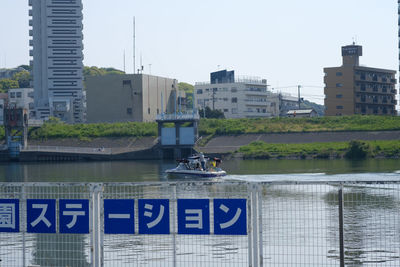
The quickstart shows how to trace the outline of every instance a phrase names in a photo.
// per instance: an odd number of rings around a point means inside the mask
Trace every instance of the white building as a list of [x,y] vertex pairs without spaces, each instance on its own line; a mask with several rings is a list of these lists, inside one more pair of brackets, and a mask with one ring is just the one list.
[[30,35],[34,39],[30,40],[30,44],[33,48],[30,52],[30,56],[34,56],[31,65],[33,65],[33,81],[36,117],[39,119],[46,119],[51,116],[57,117],[66,122],[71,123],[78,123],[83,122],[84,115],[83,104],[84,99],[82,94],[83,84],[83,46],[82,41],[83,37],[82,30],[83,26],[82,21],[82,0],[29,0],[29,4],[32,8],[29,12],[31,19],[28,24],[33,27],[30,31]]
[[225,70],[217,72],[211,73],[211,82],[203,83],[196,83],[195,88],[195,104],[197,109],[203,109],[207,106],[213,110],[219,110],[223,112],[226,118],[241,118],[264,117],[272,117],[279,116],[279,96],[267,90],[267,81],[256,78],[239,78],[235,79],[233,71],[228,72]]
[[34,90],[31,88],[19,88],[17,89],[9,89],[8,92],[8,105],[17,108],[23,108],[28,110],[31,118],[34,113]]

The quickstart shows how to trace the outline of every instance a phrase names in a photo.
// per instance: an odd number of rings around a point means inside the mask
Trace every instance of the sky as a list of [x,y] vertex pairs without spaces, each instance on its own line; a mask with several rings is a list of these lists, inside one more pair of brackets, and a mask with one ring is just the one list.
[[[178,81],[191,83],[209,81],[210,72],[224,69],[235,70],[235,75],[252,76],[266,79],[272,91],[282,91],[297,95],[297,85],[302,85],[301,93],[304,98],[319,103],[323,103],[323,67],[341,66],[341,46],[350,44],[354,41],[363,47],[364,56],[360,58],[360,63],[367,66],[398,70],[398,28],[397,1],[393,0],[209,0],[83,0],[84,28],[84,66],[112,67],[124,70],[124,52],[126,73],[133,73],[133,16],[136,21],[136,69],[142,61],[144,73],[177,79]],[[9,68],[24,64],[29,64],[29,31],[28,0],[0,0],[0,68]]]

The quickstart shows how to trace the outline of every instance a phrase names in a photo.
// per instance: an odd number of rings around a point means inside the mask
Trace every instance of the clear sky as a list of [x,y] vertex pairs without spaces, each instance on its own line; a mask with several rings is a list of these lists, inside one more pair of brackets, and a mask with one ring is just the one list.
[[[355,39],[358,44],[363,46],[361,65],[398,70],[397,1],[393,0],[206,0],[197,1],[188,0],[84,0],[84,65],[124,69],[123,58],[124,50],[126,57],[126,71],[132,74],[133,66],[133,16],[136,16],[136,62],[138,68],[141,54],[145,73],[173,78],[193,84],[197,81],[208,81],[210,72],[220,69],[234,70],[237,75],[256,76],[267,79],[274,91],[280,90],[297,94],[296,88],[276,89],[300,84],[304,86],[303,92],[304,98],[323,103],[323,67],[339,66],[341,62],[341,46],[349,44]],[[0,0],[0,67],[15,67],[29,62],[28,8],[28,0]]]

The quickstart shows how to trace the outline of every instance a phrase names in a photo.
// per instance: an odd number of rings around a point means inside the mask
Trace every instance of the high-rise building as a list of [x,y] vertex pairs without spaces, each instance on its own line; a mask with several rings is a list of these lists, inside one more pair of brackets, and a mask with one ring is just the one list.
[[396,115],[396,108],[397,102],[396,97],[397,91],[395,87],[397,83],[395,77],[397,71],[360,66],[358,57],[362,56],[362,47],[354,44],[342,47],[342,51],[343,63],[341,67],[324,68],[325,78],[324,76],[325,88],[325,116],[334,116],[360,114],[387,115]]
[[41,119],[46,119],[51,116],[57,117],[68,123],[80,123],[84,121],[84,99],[82,91],[83,87],[83,47],[82,0],[29,0],[29,5],[33,8],[28,12],[31,17],[29,24],[32,28],[30,32],[31,39],[29,44],[32,48],[29,55],[33,57],[31,64],[33,67],[33,85],[34,91],[35,113],[36,118]]

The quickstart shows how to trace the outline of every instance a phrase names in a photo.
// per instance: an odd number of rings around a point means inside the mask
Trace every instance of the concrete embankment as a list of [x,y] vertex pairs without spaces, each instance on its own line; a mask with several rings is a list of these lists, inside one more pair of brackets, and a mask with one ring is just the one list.
[[311,143],[318,142],[348,142],[354,140],[400,140],[400,131],[367,131],[369,132],[361,131],[354,131],[349,132],[312,132],[308,133],[304,132],[300,133],[258,134],[248,134],[232,136],[218,136],[213,138],[204,146],[198,148],[198,150],[208,154],[223,154],[235,151],[241,147],[255,141],[262,141],[267,143],[280,144],[278,143],[291,144]]
[[[22,151],[19,158],[20,161],[77,161],[100,160],[147,160],[160,159],[160,155],[157,143],[157,138],[153,137],[136,138],[132,137],[115,137],[111,138],[94,138],[90,140],[68,139],[29,140],[29,149]],[[230,136],[217,136],[210,139],[206,145],[196,147],[196,151],[201,151],[207,154],[218,156],[231,153],[243,146],[255,141],[262,141],[268,143],[279,143],[294,144],[320,142],[345,142],[353,140],[400,140],[400,131],[375,131],[363,132],[323,132],[301,133],[263,134],[249,134]],[[5,161],[9,160],[5,151],[0,154],[0,160]]]

